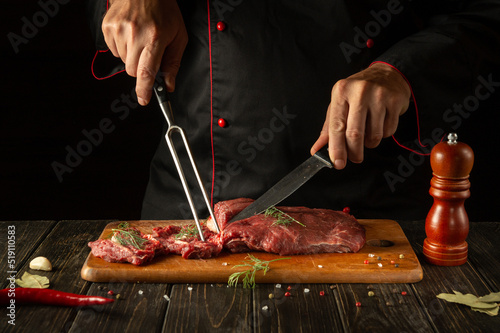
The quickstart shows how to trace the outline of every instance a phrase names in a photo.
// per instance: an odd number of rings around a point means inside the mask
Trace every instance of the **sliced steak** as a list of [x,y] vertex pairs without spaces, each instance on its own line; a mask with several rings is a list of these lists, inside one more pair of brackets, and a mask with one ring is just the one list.
[[193,225],[185,226],[182,227],[170,225],[162,228],[158,227],[154,228],[152,236],[157,240],[172,253],[180,255],[186,259],[205,259],[217,256],[221,251],[223,247],[218,235],[204,227],[202,228],[205,241],[201,241],[198,237],[198,235],[192,236],[181,236],[180,232],[188,228],[193,228]]
[[[286,255],[322,253],[333,253],[358,252],[363,246],[365,242],[365,230],[353,216],[343,212],[324,209],[312,209],[304,207],[276,207],[280,210],[306,226],[293,222],[287,226],[275,224],[277,218],[261,214],[228,224],[230,219],[253,202],[253,200],[242,198],[217,203],[214,208],[215,217],[222,230],[221,240],[225,248],[231,252],[262,251]],[[208,226],[213,226],[213,221],[209,220]]]
[[135,230],[141,238],[145,239],[145,242],[138,248],[131,245],[122,245],[112,240],[114,238],[108,239],[100,239],[88,243],[88,246],[91,247],[91,253],[95,256],[103,259],[109,262],[128,262],[136,265],[140,265],[150,261],[157,255],[164,254],[168,254],[168,249],[165,249],[160,242],[151,237],[151,235],[146,235],[134,228],[129,228],[126,230]]

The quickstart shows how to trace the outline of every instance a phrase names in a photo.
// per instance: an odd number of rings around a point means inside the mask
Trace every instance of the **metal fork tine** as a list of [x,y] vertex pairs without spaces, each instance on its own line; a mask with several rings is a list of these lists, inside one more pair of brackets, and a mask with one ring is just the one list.
[[168,127],[165,137],[181,181],[185,193],[195,221],[201,240],[205,241],[203,233],[189,187],[186,180],[184,172],[176,151],[172,138],[172,133],[179,133],[186,150],[194,173],[205,203],[218,233],[221,231],[216,220],[206,192],[201,179],[186,136],[184,130],[180,127],[174,124],[172,115],[172,111],[166,88],[163,79],[160,79],[155,82],[154,90],[159,102],[162,111],[167,121]]

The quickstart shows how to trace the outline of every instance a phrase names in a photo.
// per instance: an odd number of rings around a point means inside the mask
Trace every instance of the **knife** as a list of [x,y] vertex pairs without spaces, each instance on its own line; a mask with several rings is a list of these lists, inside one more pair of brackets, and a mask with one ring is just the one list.
[[245,219],[263,212],[268,208],[277,204],[293,193],[312,177],[320,170],[325,167],[332,168],[333,166],[329,157],[327,147],[325,147],[317,152],[283,178],[255,201],[231,219],[228,223],[231,223],[240,220]]

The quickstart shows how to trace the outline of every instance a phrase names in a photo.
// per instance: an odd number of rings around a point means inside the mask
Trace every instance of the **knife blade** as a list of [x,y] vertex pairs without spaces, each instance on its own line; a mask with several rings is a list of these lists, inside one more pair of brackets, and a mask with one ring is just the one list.
[[329,157],[327,148],[325,147],[317,152],[279,181],[250,205],[243,210],[231,219],[228,223],[231,223],[240,220],[262,213],[268,208],[277,204],[293,193],[324,167],[332,168],[333,166]]

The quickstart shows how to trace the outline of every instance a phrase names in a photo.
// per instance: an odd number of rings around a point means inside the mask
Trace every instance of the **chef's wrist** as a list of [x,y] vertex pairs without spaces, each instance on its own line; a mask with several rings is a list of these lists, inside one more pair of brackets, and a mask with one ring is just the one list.
[[403,90],[406,96],[410,99],[411,95],[411,88],[409,83],[405,76],[395,67],[385,62],[379,61],[375,62],[374,62],[368,67],[375,69],[385,71],[388,73],[391,73],[391,76],[398,84]]

